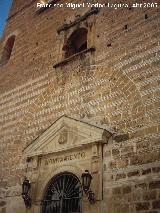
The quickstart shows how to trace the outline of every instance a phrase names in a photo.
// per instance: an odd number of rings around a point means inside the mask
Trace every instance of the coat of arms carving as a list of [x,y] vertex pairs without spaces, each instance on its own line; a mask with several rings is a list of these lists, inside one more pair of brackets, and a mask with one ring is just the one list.
[[63,144],[67,143],[68,136],[68,132],[65,128],[60,134],[58,141],[59,144]]

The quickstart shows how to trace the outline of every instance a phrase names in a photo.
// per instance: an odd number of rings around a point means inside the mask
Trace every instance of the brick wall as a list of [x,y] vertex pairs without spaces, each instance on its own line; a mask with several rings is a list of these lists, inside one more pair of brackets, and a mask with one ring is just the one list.
[[[93,19],[93,38],[96,49],[95,53],[86,53],[85,57],[78,56],[68,63],[56,69],[52,68],[61,54],[60,48],[62,36],[57,34],[56,29],[63,25],[65,21],[73,21],[78,14],[83,15],[86,9],[75,10],[51,8],[39,14],[36,13],[35,2],[14,1],[4,34],[0,44],[0,52],[2,52],[6,40],[10,34],[17,34],[11,57],[6,65],[0,67],[0,128],[1,170],[0,175],[1,181],[0,212],[10,212],[11,198],[15,199],[21,195],[21,184],[25,169],[22,155],[22,151],[33,139],[39,135],[52,123],[59,117],[64,114],[96,124],[113,128],[120,135],[115,137],[113,142],[104,147],[104,201],[101,207],[111,213],[123,212],[128,213],[140,212],[147,213],[158,213],[160,209],[160,162],[158,112],[159,100],[158,95],[159,89],[160,47],[159,43],[160,33],[159,29],[160,19],[159,8],[149,9],[120,9],[116,10],[103,8]],[[14,209],[17,213],[21,211],[15,205]],[[144,19],[147,13],[148,18]]]

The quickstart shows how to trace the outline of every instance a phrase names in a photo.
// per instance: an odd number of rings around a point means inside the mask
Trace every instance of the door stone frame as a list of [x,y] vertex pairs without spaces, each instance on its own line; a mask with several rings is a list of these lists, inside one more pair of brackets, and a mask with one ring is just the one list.
[[[93,178],[91,186],[92,189],[95,194],[97,202],[93,206],[89,203],[86,195],[83,196],[82,201],[82,212],[85,213],[89,212],[96,213],[100,213],[100,206],[103,199],[103,145],[108,143],[108,141],[112,138],[113,134],[112,132],[107,130],[69,117],[64,116],[60,118],[43,133],[28,146],[26,148],[23,153],[26,159],[30,159],[27,164],[27,171],[26,176],[31,182],[32,188],[31,193],[32,201],[32,205],[31,209],[27,210],[28,213],[40,213],[41,211],[40,201],[43,200],[46,189],[50,180],[55,176],[60,173],[65,172],[70,172],[77,176],[81,181],[81,174],[87,169],[89,170]],[[78,154],[84,152],[84,159]],[[74,156],[80,156],[78,159]]]

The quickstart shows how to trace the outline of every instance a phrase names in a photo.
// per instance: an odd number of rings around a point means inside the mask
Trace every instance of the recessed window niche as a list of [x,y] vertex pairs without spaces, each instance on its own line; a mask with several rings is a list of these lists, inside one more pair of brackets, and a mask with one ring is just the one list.
[[4,65],[7,64],[7,63],[9,60],[10,59],[14,44],[15,40],[15,35],[11,35],[7,40],[2,52],[2,55],[0,61],[0,65]]
[[80,28],[76,30],[71,34],[63,48],[63,49],[65,52],[65,58],[67,58],[86,49],[87,49],[87,36],[88,30],[85,28]]

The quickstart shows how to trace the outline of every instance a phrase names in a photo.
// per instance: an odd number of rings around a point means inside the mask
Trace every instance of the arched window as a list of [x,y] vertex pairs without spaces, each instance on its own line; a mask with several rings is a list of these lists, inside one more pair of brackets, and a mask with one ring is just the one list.
[[15,39],[15,35],[13,35],[9,37],[4,47],[1,58],[0,63],[1,65],[2,63],[2,65],[7,63],[10,58],[14,44]]
[[51,179],[51,180],[47,188],[42,205],[42,213],[74,213],[81,213],[82,192],[81,185],[81,184],[79,180],[74,174],[67,172],[58,175]]
[[79,29],[73,32],[69,38],[66,44],[63,49],[65,52],[65,58],[67,58],[86,49],[87,49],[87,34],[88,32],[86,28],[79,28]]

